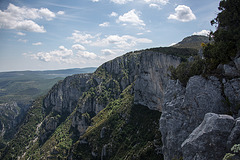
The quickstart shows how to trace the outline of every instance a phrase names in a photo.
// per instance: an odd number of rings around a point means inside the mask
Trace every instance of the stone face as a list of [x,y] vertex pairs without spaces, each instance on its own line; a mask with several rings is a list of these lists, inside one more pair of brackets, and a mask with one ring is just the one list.
[[240,57],[239,57],[235,59],[234,60],[235,66],[236,66],[239,71],[240,71]]
[[169,67],[171,66],[175,67],[179,65],[180,63],[180,59],[172,56],[159,53],[152,52],[148,52],[146,53],[142,53],[140,57],[140,61],[139,74],[136,80],[134,88],[134,103],[146,106],[153,110],[157,110],[161,111],[162,107],[161,104],[163,103],[164,91],[167,85],[169,78],[168,73],[169,75]]
[[234,117],[240,117],[240,111],[239,113],[240,105],[240,78],[236,78],[236,79],[229,80],[224,83],[224,93],[228,99],[228,102],[230,106],[230,110]]
[[5,135],[8,136],[10,136],[7,134],[12,134],[13,130],[15,130],[15,127],[19,124],[21,119],[22,119],[23,115],[22,113],[21,115],[21,110],[17,103],[16,102],[13,102],[9,103],[4,103],[0,104],[0,138],[4,137]]
[[76,75],[70,76],[66,78],[61,82],[57,83],[50,91],[43,101],[43,105],[44,109],[46,112],[51,111],[61,114],[65,112],[71,113],[76,106],[79,98],[82,94],[84,92],[88,89],[87,83],[86,82],[90,79],[91,75],[92,74],[82,74],[80,75]]
[[181,145],[188,136],[202,121],[206,113],[212,112],[217,113],[226,113],[227,111],[224,102],[224,98],[222,95],[222,86],[219,80],[215,77],[210,77],[206,79],[200,76],[195,76],[190,78],[186,88],[182,87],[180,83],[176,81],[170,81],[170,82],[165,93],[165,98],[163,107],[162,114],[160,121],[160,130],[162,134],[163,147],[163,151],[165,160],[170,160],[174,158],[181,158],[182,154]]
[[226,142],[231,131],[235,123],[233,117],[226,115],[220,115],[212,113],[207,113],[204,118],[203,122],[196,128],[182,144],[183,158],[185,160],[211,160],[222,159],[224,156],[226,152]]
[[[164,91],[167,85],[169,78],[169,73],[170,75],[169,68],[170,66],[177,67],[180,63],[180,58],[158,52],[144,51],[145,52],[134,53],[130,53],[123,56],[117,58],[102,65],[102,66],[107,72],[112,74],[118,76],[118,80],[120,81],[121,89],[123,89],[135,81],[134,90],[134,102],[136,105],[140,104],[149,107],[149,109],[158,110],[160,111],[162,107],[161,105],[163,102]],[[122,73],[123,69],[127,76],[127,77]]]
[[[79,74],[81,75],[76,75],[70,76],[66,78],[58,83],[49,91],[48,95],[44,98],[43,103],[43,109],[46,115],[47,115],[51,112],[55,115],[59,115],[59,118],[62,118],[63,121],[74,109],[77,105],[78,100],[79,98],[89,87],[86,82],[90,79],[91,75],[92,74]],[[56,117],[47,116],[44,120],[42,126],[42,128],[40,136],[41,141],[44,142],[52,132],[56,129],[60,122],[60,120]]]
[[227,143],[227,149],[229,152],[231,148],[236,144],[240,144],[240,118],[237,118],[235,124],[234,128],[232,129],[231,133],[228,138]]
[[222,73],[226,76],[232,77],[236,77],[240,75],[239,71],[234,67],[233,67],[229,65],[225,64],[224,63],[223,68],[224,73]]

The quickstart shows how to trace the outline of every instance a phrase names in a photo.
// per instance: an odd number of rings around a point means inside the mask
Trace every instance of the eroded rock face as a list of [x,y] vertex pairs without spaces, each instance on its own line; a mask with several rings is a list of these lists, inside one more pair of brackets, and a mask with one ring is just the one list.
[[224,93],[226,96],[228,100],[227,99],[227,104],[228,102],[230,106],[230,110],[234,117],[237,118],[235,117],[240,117],[240,109],[239,111],[240,107],[240,78],[236,78],[236,79],[229,80],[224,82]]
[[229,136],[226,145],[227,143],[227,151],[231,151],[229,150],[236,144],[240,144],[240,118],[238,118],[235,120],[235,124],[232,130],[231,129],[231,134]]
[[[42,127],[40,139],[43,143],[51,134],[57,127],[60,123],[60,121],[63,121],[74,109],[77,105],[79,97],[90,87],[87,85],[87,81],[91,78],[91,74],[79,74],[81,75],[76,75],[70,76],[66,78],[62,81],[58,83],[54,86],[53,87],[43,101],[43,110],[46,115],[48,115],[43,122]],[[53,113],[51,114],[49,116],[49,113]]]
[[165,93],[165,99],[163,107],[162,114],[160,121],[160,130],[162,134],[163,147],[163,151],[165,160],[170,160],[174,158],[181,158],[182,154],[181,145],[192,131],[201,123],[204,118],[205,114],[210,112],[219,113],[228,113],[224,103],[224,98],[222,95],[222,85],[217,77],[209,77],[209,79],[206,79],[200,76],[195,76],[190,78],[186,88],[182,87],[182,85],[177,81],[170,81],[170,82]]
[[185,160],[213,160],[222,159],[224,156],[226,152],[227,147],[226,146],[227,139],[231,132],[233,127],[234,127],[235,121],[232,116],[224,115],[220,115],[212,113],[207,113],[204,118],[203,122],[196,128],[182,144],[183,158]]
[[139,74],[136,80],[134,88],[134,103],[146,106],[148,106],[149,109],[162,111],[161,110],[162,108],[161,104],[163,103],[164,96],[164,92],[168,82],[169,78],[169,67],[171,66],[175,67],[179,65],[180,63],[180,59],[172,56],[154,52],[148,52],[146,53],[142,53],[140,57],[140,61]]
[[72,127],[76,128],[80,134],[83,134],[89,125],[90,124],[85,123],[85,119],[79,118],[82,114],[86,113],[97,114],[106,107],[109,102],[106,100],[103,102],[97,98],[104,94],[103,89],[108,90],[108,88],[114,89],[119,88],[119,90],[114,90],[112,95],[114,99],[117,99],[118,97],[125,88],[133,83],[134,83],[134,87],[133,91],[134,97],[134,103],[137,105],[142,105],[146,106],[150,109],[155,110],[161,110],[161,105],[163,101],[164,91],[167,85],[166,85],[169,79],[169,67],[172,66],[176,67],[180,62],[180,58],[156,52],[146,51],[148,52],[144,52],[130,53],[125,55],[114,59],[114,60],[104,63],[100,68],[104,74],[108,74],[111,80],[108,80],[100,78],[95,74],[92,78],[94,82],[96,82],[95,88],[97,89],[94,96],[87,96],[80,100],[78,108],[73,118]]
[[1,138],[6,134],[10,134],[7,132],[12,132],[10,131],[15,129],[14,128],[21,122],[19,122],[21,118],[18,117],[20,114],[21,113],[20,108],[16,102],[11,102],[13,103],[6,103],[0,104],[0,138]]
[[76,75],[70,76],[66,78],[61,82],[57,83],[51,90],[46,97],[43,102],[44,105],[43,105],[45,112],[51,111],[56,112],[59,114],[61,114],[65,112],[71,113],[76,106],[79,98],[82,94],[82,93],[86,91],[89,87],[86,82],[90,79],[91,75],[92,74],[79,74],[81,75]]
[[137,105],[143,105],[149,107],[149,109],[161,111],[162,106],[160,105],[163,103],[164,91],[167,85],[169,78],[169,66],[177,67],[181,61],[179,57],[168,55],[159,52],[145,51],[144,52],[134,53],[130,53],[123,56],[117,58],[102,65],[102,66],[107,72],[112,74],[114,76],[118,76],[117,80],[119,81],[121,89],[122,90],[135,81],[134,90],[134,103]]

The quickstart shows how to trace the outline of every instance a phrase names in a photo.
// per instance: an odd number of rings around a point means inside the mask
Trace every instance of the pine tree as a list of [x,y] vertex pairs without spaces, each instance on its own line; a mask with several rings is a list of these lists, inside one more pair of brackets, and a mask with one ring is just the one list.
[[214,40],[213,44],[209,44],[205,47],[204,54],[208,66],[206,67],[210,70],[214,69],[215,68],[221,63],[226,63],[230,61],[232,57],[234,57],[239,50],[240,52],[240,0],[221,0],[218,8],[220,12],[215,19],[211,21],[211,25],[216,25],[217,29],[213,34],[213,31],[210,35]]

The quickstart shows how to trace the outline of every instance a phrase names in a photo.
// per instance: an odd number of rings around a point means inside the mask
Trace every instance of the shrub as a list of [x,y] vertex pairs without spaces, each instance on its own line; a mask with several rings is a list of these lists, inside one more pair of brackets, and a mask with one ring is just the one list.
[[195,75],[199,75],[203,73],[204,68],[205,64],[205,60],[201,59],[199,56],[195,56],[193,61],[188,62],[190,61],[180,63],[180,64],[177,68],[171,67],[169,69],[171,73],[171,78],[177,80],[178,78],[180,82],[181,82],[185,87],[187,83],[189,79],[189,78]]

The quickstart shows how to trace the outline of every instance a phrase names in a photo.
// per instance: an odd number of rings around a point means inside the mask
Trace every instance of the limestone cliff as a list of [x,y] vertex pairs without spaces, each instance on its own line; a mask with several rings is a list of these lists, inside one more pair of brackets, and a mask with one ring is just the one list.
[[99,113],[103,109],[107,106],[108,103],[115,99],[117,99],[124,89],[130,85],[133,84],[132,94],[134,95],[134,105],[142,105],[147,107],[150,109],[161,111],[161,105],[163,100],[164,92],[167,82],[169,79],[169,67],[172,66],[176,67],[181,62],[180,58],[175,56],[169,55],[159,52],[145,51],[140,52],[130,53],[123,56],[119,57],[100,66],[94,74],[92,78],[89,82],[90,90],[83,96],[79,102],[78,106],[79,106],[73,119],[72,126],[79,131],[80,135],[84,133],[87,128],[90,124],[86,124],[87,119],[81,116],[86,113],[90,115],[91,118]]
[[[239,101],[238,99],[240,87],[239,78],[236,77],[239,71],[233,66],[231,67],[237,72],[230,72],[233,74],[228,74],[227,67],[221,69],[222,76],[218,78],[214,76],[210,76],[206,77],[198,76],[191,77],[188,82],[186,88],[178,81],[169,81],[168,87],[165,93],[165,98],[162,113],[160,120],[160,129],[162,136],[164,158],[167,160],[178,159],[182,158],[186,160],[194,159],[199,160],[209,159],[213,160],[218,159],[222,159],[226,153],[235,144],[240,143],[239,139],[239,135],[234,129],[235,118],[239,117]],[[229,113],[232,116],[224,116]],[[216,115],[218,114],[226,114],[224,115]]]
[[43,112],[46,116],[44,120],[41,125],[40,140],[41,138],[42,143],[54,132],[58,125],[66,119],[73,111],[76,107],[79,99],[85,91],[89,89],[87,82],[90,78],[92,74],[79,74],[81,75],[76,75],[70,76],[59,82],[55,85],[52,88],[43,100]]

